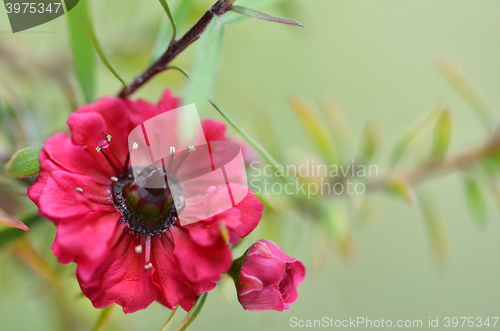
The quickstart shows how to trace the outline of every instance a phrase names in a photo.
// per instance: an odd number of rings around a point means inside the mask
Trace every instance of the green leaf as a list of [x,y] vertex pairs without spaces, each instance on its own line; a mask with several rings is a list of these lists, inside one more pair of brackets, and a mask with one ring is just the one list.
[[84,23],[89,21],[87,2],[87,0],[79,1],[79,5],[69,12],[67,13],[71,46],[73,51],[73,56],[76,75],[84,98],[85,103],[90,103],[95,100],[96,86],[96,63],[92,40],[88,34]]
[[411,145],[415,143],[422,134],[425,129],[431,124],[441,108],[441,106],[439,105],[426,114],[409,128],[407,130],[402,137],[397,143],[391,155],[389,163],[390,166],[393,167],[399,163],[402,158],[408,151]]
[[453,128],[453,124],[451,112],[449,109],[443,109],[438,115],[434,129],[434,139],[432,151],[431,155],[434,157],[443,157],[446,153],[449,147]]
[[[0,231],[0,249],[15,240],[26,234],[27,232],[18,229],[12,228],[8,228]],[[31,229],[42,220],[45,218],[37,214],[32,214],[19,220]]]
[[153,51],[150,59],[150,63],[152,63],[158,59],[166,50],[173,36],[174,29],[173,28],[172,21],[179,23],[186,21],[190,13],[192,13],[197,2],[192,0],[182,0],[178,5],[173,11],[172,20],[168,16],[163,20],[158,33]]
[[114,304],[110,306],[101,310],[101,313],[97,321],[92,330],[95,331],[101,331],[105,330],[106,326],[109,322],[110,318],[111,320],[112,313],[116,305],[115,306]]
[[199,112],[202,113],[202,109],[207,97],[209,97],[215,85],[216,78],[219,68],[222,42],[223,38],[223,24],[219,17],[215,17],[207,28],[207,30],[201,38],[199,48],[191,72],[191,82],[185,91],[184,96],[185,104],[195,103]]
[[298,26],[302,26],[302,24],[294,20],[275,16],[271,15],[246,7],[237,5],[233,5],[231,10],[240,14],[253,18],[269,21],[289,25]]
[[90,16],[90,11],[87,2],[83,1],[85,4],[80,10],[74,18],[77,23],[81,26],[87,35],[90,39],[93,47],[101,60],[111,73],[126,87],[126,82],[117,71],[111,63],[107,57],[96,36]]
[[411,205],[415,204],[416,200],[414,191],[411,183],[406,179],[402,177],[392,177],[388,182],[387,188],[388,192],[392,193],[396,195],[405,198]]
[[168,69],[175,69],[182,73],[189,81],[191,81],[191,77],[189,73],[186,70],[179,66],[171,65],[166,68]]
[[308,134],[321,154],[330,165],[339,163],[339,154],[336,146],[333,142],[323,121],[318,116],[314,110],[299,97],[292,98],[290,104],[298,117],[300,123]]
[[368,122],[365,126],[361,140],[359,155],[359,161],[365,164],[369,163],[373,157],[380,143],[380,131],[378,126],[372,122]]
[[320,108],[326,119],[326,125],[338,149],[339,153],[339,161],[340,163],[351,154],[352,142],[351,136],[352,136],[349,125],[346,120],[342,110],[336,101],[332,97],[327,97],[322,100]]
[[482,190],[480,185],[478,181],[473,177],[469,175],[464,176],[465,193],[465,197],[467,206],[470,213],[477,225],[480,229],[484,229],[486,225],[487,209]]
[[177,331],[183,331],[188,330],[188,329],[198,316],[205,303],[208,292],[204,292],[206,293],[203,293],[199,296],[198,297],[188,313],[176,330]]
[[492,114],[469,80],[456,63],[449,59],[441,59],[437,64],[437,70],[448,82],[465,101],[475,113],[479,120],[483,123],[485,127],[490,128],[493,122]]
[[227,122],[233,126],[236,130],[264,159],[272,166],[276,173],[281,174],[284,179],[295,186],[297,185],[296,181],[292,177],[288,175],[286,171],[282,171],[283,166],[258,143],[252,138],[224,111],[210,98],[209,101],[216,110],[225,118]]
[[444,221],[441,213],[427,192],[426,194],[418,194],[418,200],[421,211],[424,218],[431,249],[434,257],[442,266],[449,258],[449,241]]
[[172,39],[174,39],[176,38],[177,30],[176,24],[170,9],[166,0],[159,0],[167,15],[171,24],[172,30],[173,32]]
[[[242,0],[237,2],[241,6],[248,6],[256,10],[263,10],[268,7],[284,2],[284,0]],[[244,19],[248,18],[248,16],[244,16],[236,12],[228,12],[222,16],[222,21],[223,19],[224,24],[231,24],[236,23]]]
[[28,147],[17,152],[13,155],[4,168],[5,173],[10,176],[16,178],[23,178],[32,176],[40,172],[40,166],[39,155],[41,148],[39,147]]

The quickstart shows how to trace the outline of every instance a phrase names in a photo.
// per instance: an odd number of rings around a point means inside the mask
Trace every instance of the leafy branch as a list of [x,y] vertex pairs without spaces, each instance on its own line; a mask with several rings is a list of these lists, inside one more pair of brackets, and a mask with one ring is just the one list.
[[233,0],[219,0],[207,11],[204,14],[181,38],[177,39],[173,37],[166,51],[152,64],[143,72],[137,75],[135,79],[121,90],[118,95],[121,98],[126,98],[129,96],[155,76],[167,69],[170,62],[190,45],[194,42],[199,39],[201,35],[205,32],[210,23],[215,16],[220,16],[231,10]]

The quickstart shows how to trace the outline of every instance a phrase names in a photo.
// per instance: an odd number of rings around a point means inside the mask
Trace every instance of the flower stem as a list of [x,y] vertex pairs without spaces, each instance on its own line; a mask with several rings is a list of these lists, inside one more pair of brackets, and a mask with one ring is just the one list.
[[197,317],[199,314],[205,303],[208,292],[207,292],[200,294],[196,300],[188,313],[176,330],[177,331],[184,331],[188,329]]
[[166,322],[160,331],[166,331],[167,329],[167,327],[169,323],[177,311],[179,307],[179,305],[177,305],[170,315]]
[[126,98],[159,73],[167,69],[169,63],[179,54],[195,41],[204,33],[214,16],[220,16],[231,10],[233,0],[219,0],[179,39],[173,38],[164,54],[148,68],[137,76],[131,83],[127,85],[119,92],[118,96],[121,98]]
[[110,321],[112,312],[113,312],[115,305],[112,305],[108,307],[103,309],[102,310],[101,314],[96,324],[93,329],[93,331],[100,331],[104,330],[109,321]]

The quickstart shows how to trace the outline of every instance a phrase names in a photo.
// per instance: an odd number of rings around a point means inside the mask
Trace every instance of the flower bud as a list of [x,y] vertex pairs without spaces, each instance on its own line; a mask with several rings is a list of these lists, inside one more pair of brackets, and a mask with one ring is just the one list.
[[232,267],[229,273],[233,278],[237,287],[238,299],[244,309],[253,311],[272,310],[283,311],[290,309],[290,304],[296,301],[298,297],[298,293],[296,287],[302,283],[306,273],[304,265],[299,261],[286,255],[280,247],[274,242],[267,240],[260,240],[249,248],[245,254],[234,262]]

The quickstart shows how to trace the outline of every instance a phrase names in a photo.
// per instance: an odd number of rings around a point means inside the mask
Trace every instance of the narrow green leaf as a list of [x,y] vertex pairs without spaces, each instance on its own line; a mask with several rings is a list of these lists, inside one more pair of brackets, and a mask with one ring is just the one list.
[[361,141],[359,155],[359,161],[365,164],[369,163],[373,157],[379,146],[380,142],[380,132],[379,128],[376,124],[372,122],[368,122],[365,126],[362,136]]
[[437,70],[448,82],[473,110],[480,121],[488,128],[490,128],[493,122],[492,114],[469,80],[456,63],[449,59],[441,59],[437,64]]
[[465,194],[466,203],[470,213],[477,225],[480,229],[484,229],[486,225],[487,211],[487,207],[484,199],[482,190],[480,185],[478,181],[473,177],[469,175],[464,176]]
[[40,166],[39,155],[41,148],[39,147],[29,147],[19,151],[15,153],[4,167],[5,173],[10,176],[16,178],[23,178],[27,177],[32,176],[40,172]]
[[101,60],[111,73],[126,87],[126,82],[117,71],[111,63],[104,52],[98,40],[93,27],[92,21],[90,17],[90,10],[86,1],[84,0],[85,4],[79,13],[75,18],[78,24],[83,27],[85,32],[90,39],[94,48],[98,55]]
[[167,15],[171,24],[172,30],[173,32],[172,39],[175,40],[177,32],[177,29],[175,21],[169,7],[167,2],[165,1],[167,0],[159,0]]
[[301,99],[297,97],[292,98],[290,103],[292,107],[299,119],[300,124],[302,125],[314,143],[318,150],[329,164],[338,164],[339,158],[337,148],[333,142],[324,124],[313,109]]
[[92,24],[89,17],[89,19],[87,23],[87,32],[90,36],[93,45],[95,49],[101,60],[111,73],[125,86],[126,86],[126,82],[114,67],[109,60],[105,54],[95,34],[95,32],[92,26]]
[[188,330],[188,329],[198,316],[205,303],[208,292],[207,292],[200,294],[197,299],[188,313],[176,330],[177,331],[184,331]]
[[[0,231],[0,249],[15,240],[26,234],[27,232],[18,229],[12,228],[8,228]],[[37,214],[32,214],[19,220],[31,229],[37,224],[45,218]]]
[[114,304],[110,306],[101,310],[101,313],[97,321],[92,330],[95,331],[103,331],[110,320],[112,315],[112,313],[116,305],[114,305]]
[[351,154],[352,142],[352,136],[349,125],[342,110],[336,101],[332,97],[327,97],[322,100],[320,108],[326,119],[326,125],[339,151],[339,161],[341,162]]
[[[256,10],[263,10],[274,5],[285,2],[283,0],[239,0],[238,3],[241,6],[248,6]],[[222,21],[223,19],[224,24],[231,24],[236,23],[244,19],[248,18],[248,16],[242,15],[236,12],[228,12],[222,16]]]
[[151,53],[150,63],[152,63],[158,59],[166,50],[169,44],[173,37],[173,28],[172,21],[176,22],[178,24],[188,20],[187,19],[190,13],[192,13],[197,2],[192,0],[182,0],[173,11],[172,20],[167,16],[162,22],[158,34],[152,54]]
[[216,110],[225,118],[227,122],[233,126],[236,130],[268,163],[272,166],[276,173],[282,174],[282,176],[285,180],[294,185],[298,183],[290,176],[283,171],[282,172],[283,166],[271,155],[258,143],[252,138],[224,111],[211,99],[208,100]]
[[21,229],[21,230],[29,232],[29,228],[23,223],[18,220],[4,215],[0,215],[0,224],[6,226],[10,228],[14,228]]
[[186,70],[179,66],[171,65],[166,68],[168,69],[175,69],[182,73],[187,79],[191,81],[191,77],[189,73]]
[[298,26],[302,26],[302,24],[294,20],[275,16],[264,13],[247,7],[237,5],[233,5],[231,10],[240,14],[253,18],[269,21],[289,25]]
[[202,105],[206,102],[206,98],[210,96],[215,84],[216,78],[219,68],[221,51],[223,36],[223,23],[217,16],[212,21],[204,34],[201,38],[199,48],[191,72],[191,76],[192,82],[187,86],[184,95],[185,104],[195,103],[199,112],[202,113]]
[[420,207],[424,219],[431,248],[434,257],[442,266],[449,258],[449,241],[444,221],[441,213],[431,197],[430,198],[428,193],[418,195],[418,204]]
[[16,142],[15,132],[15,128],[11,120],[10,109],[5,101],[0,97],[0,124],[1,128],[0,133],[5,137],[7,142],[9,146],[15,146]]
[[402,177],[394,177],[389,180],[387,187],[388,192],[404,198],[412,205],[416,203],[415,193],[413,189],[412,184]]
[[411,145],[415,143],[422,134],[425,129],[431,124],[439,112],[441,106],[439,105],[426,114],[409,128],[407,130],[402,137],[397,143],[391,155],[389,163],[390,166],[393,167],[399,163],[402,158],[408,151]]
[[95,100],[96,86],[96,64],[94,51],[92,41],[86,30],[85,25],[81,23],[84,22],[88,19],[88,12],[87,1],[80,1],[78,6],[77,6],[67,13],[68,20],[70,41],[72,46],[74,63],[76,75],[84,98],[85,103],[90,103]]
[[177,311],[179,307],[179,305],[177,305],[174,310],[173,310],[169,316],[169,317],[164,325],[160,331],[166,331],[169,323],[170,322]]
[[453,127],[453,123],[451,111],[446,108],[441,111],[437,117],[434,129],[434,139],[432,151],[431,155],[434,157],[443,157],[446,153],[448,149],[450,144]]

